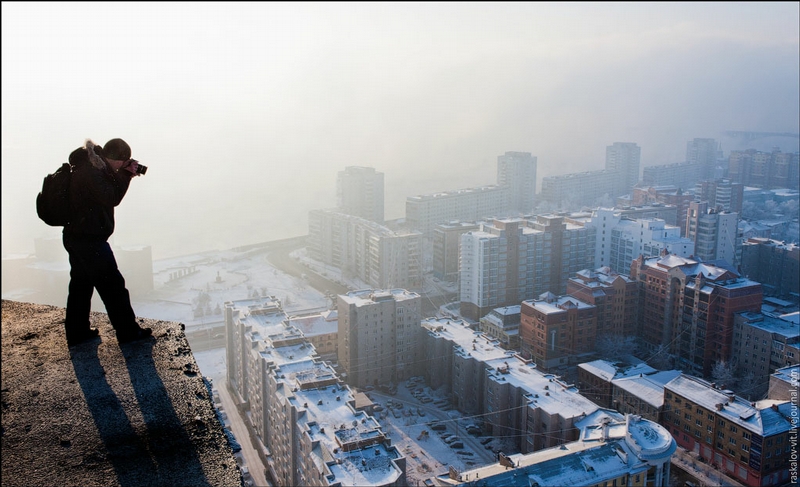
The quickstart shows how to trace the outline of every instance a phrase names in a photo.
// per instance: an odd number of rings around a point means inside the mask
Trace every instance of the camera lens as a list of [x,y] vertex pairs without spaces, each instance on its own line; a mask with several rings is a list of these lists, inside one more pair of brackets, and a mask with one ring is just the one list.
[[138,164],[137,170],[137,174],[145,175],[147,171],[147,166],[140,164]]

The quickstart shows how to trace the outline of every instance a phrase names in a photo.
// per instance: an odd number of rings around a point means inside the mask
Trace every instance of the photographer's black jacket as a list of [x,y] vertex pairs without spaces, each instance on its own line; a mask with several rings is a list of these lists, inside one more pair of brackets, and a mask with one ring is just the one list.
[[127,192],[133,174],[126,170],[114,172],[102,158],[91,142],[87,142],[87,146],[74,150],[69,157],[69,162],[73,167],[70,189],[71,222],[64,227],[64,234],[73,238],[98,241],[106,241],[115,230],[114,209],[121,201]]

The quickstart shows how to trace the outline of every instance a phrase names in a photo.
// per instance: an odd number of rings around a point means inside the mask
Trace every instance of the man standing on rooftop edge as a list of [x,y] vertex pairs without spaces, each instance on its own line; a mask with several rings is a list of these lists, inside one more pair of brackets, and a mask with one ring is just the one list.
[[131,148],[124,140],[116,138],[108,141],[104,147],[95,144],[87,138],[84,146],[73,151],[69,157],[72,173],[69,194],[71,218],[63,231],[63,244],[68,253],[71,270],[66,312],[65,328],[68,345],[73,346],[99,336],[99,331],[90,327],[91,301],[94,289],[98,291],[120,344],[148,338],[152,335],[152,329],[139,327],[131,305],[130,296],[108,241],[114,230],[114,208],[119,205],[127,191],[132,178],[140,174],[138,161],[131,159]]

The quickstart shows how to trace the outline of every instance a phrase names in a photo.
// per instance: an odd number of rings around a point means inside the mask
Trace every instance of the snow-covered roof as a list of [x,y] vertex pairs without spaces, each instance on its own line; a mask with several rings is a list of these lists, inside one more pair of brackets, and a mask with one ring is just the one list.
[[609,382],[615,379],[638,376],[641,374],[647,375],[658,371],[643,362],[631,365],[626,363],[612,362],[605,360],[596,360],[594,361],[579,364],[578,367],[604,380]]
[[682,373],[677,370],[670,370],[668,371],[663,371],[648,375],[641,374],[630,377],[625,377],[612,380],[612,383],[617,387],[643,400],[649,404],[657,408],[661,408],[664,403],[664,385]]
[[502,349],[496,340],[491,340],[481,333],[470,329],[466,321],[437,318],[426,318],[421,324],[431,332],[453,342],[456,353],[484,362],[489,370],[489,379],[510,384],[524,391],[529,397],[532,408],[540,408],[552,415],[558,414],[565,418],[578,417],[595,411],[598,406],[578,393],[578,389],[572,385],[561,382],[557,376],[539,371],[533,363],[522,359],[512,351]]
[[776,370],[771,376],[779,380],[784,381],[790,384],[796,384],[800,377],[800,365],[791,365]]
[[335,311],[327,311],[323,313],[317,313],[312,315],[298,316],[293,316],[288,318],[288,323],[297,328],[307,337],[334,333],[338,333],[338,313]]
[[593,485],[629,474],[645,473],[651,466],[667,462],[678,447],[666,429],[654,422],[630,415],[621,420],[613,415],[603,414],[596,423],[584,427],[580,440],[531,453],[501,456],[500,462],[460,472],[456,479],[441,476],[436,479],[443,484],[451,484],[483,481],[488,485],[521,486],[539,485],[546,486]]
[[353,304],[358,307],[363,306],[370,305],[385,299],[393,299],[396,301],[401,301],[418,298],[419,294],[415,292],[402,289],[379,290],[371,289],[352,291],[339,295],[339,300],[344,303]]
[[[758,434],[762,436],[771,436],[791,429],[792,425],[787,416],[780,412],[781,407],[776,400],[768,404],[766,402],[752,403],[730,393],[713,388],[710,383],[698,378],[682,374],[665,385],[665,389],[680,395],[688,400],[716,413],[727,420]],[[781,403],[789,404],[788,400]],[[783,408],[789,413],[788,407]]]

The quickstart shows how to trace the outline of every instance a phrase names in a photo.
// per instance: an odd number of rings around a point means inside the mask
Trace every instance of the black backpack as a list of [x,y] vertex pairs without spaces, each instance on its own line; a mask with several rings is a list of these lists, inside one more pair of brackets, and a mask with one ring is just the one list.
[[64,226],[68,224],[70,220],[69,188],[71,179],[72,168],[69,163],[65,163],[53,173],[48,175],[44,178],[41,192],[37,195],[36,202],[37,213],[40,219],[50,226]]

